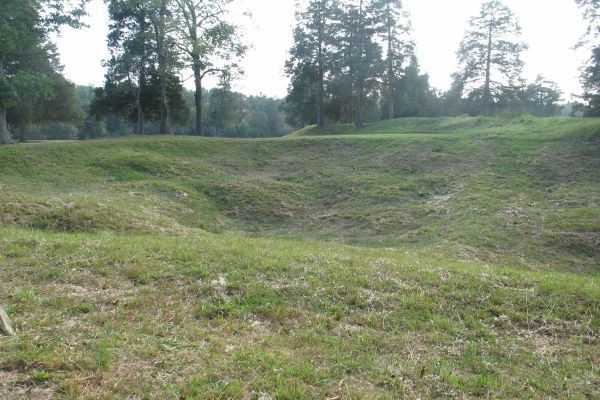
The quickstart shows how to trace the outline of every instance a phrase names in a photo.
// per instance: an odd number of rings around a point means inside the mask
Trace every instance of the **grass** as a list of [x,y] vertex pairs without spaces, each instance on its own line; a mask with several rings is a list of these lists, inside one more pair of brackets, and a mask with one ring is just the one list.
[[600,292],[597,279],[600,265],[600,121],[594,120],[545,119],[501,120],[457,118],[433,120],[413,119],[384,122],[355,133],[351,127],[333,127],[329,137],[312,128],[283,139],[239,140],[155,137],[64,144],[50,143],[0,148],[0,299],[19,329],[16,338],[0,337],[0,397],[250,399],[491,397],[496,398],[592,398],[600,396],[599,372]]

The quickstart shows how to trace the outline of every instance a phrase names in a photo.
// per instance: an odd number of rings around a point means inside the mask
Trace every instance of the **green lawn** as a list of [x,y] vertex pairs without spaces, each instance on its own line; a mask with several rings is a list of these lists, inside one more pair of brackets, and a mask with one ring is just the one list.
[[254,399],[491,397],[496,398],[592,398],[600,396],[600,206],[600,120],[523,118],[514,120],[466,118],[404,119],[371,125],[359,130],[343,125],[322,129],[311,127],[282,139],[234,140],[181,137],[150,137],[75,143],[45,143],[0,147],[0,300],[18,327],[16,338],[0,337],[0,398],[57,398]]

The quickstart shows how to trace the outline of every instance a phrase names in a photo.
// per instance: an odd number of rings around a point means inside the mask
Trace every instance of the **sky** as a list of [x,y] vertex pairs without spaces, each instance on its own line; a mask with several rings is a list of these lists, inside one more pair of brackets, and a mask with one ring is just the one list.
[[[503,0],[514,11],[523,29],[522,39],[529,44],[529,49],[523,54],[525,78],[532,80],[539,74],[557,83],[568,100],[572,94],[580,94],[579,71],[587,56],[586,52],[573,50],[573,46],[584,33],[586,25],[574,0]],[[243,28],[246,43],[252,45],[243,62],[245,75],[233,85],[236,90],[249,95],[263,94],[274,97],[283,97],[286,93],[288,81],[284,74],[284,64],[293,40],[292,36],[296,0],[235,0],[229,17]],[[404,7],[410,12],[413,29],[413,38],[417,45],[417,55],[423,72],[429,74],[431,86],[444,91],[449,88],[451,81],[450,75],[457,70],[456,51],[472,16],[478,14],[482,0],[404,0]],[[64,29],[57,42],[66,77],[78,84],[102,86],[104,75],[102,61],[108,58],[106,43],[109,22],[105,5],[102,0],[92,0],[88,9],[89,16],[85,20],[90,27],[82,30]],[[251,11],[252,17],[242,16],[247,11]],[[191,80],[185,83],[191,88]],[[215,83],[208,82],[208,87]]]

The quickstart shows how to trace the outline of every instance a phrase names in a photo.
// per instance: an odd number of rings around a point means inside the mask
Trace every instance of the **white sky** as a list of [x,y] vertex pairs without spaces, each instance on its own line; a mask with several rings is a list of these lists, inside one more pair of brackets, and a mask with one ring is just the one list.
[[[586,52],[572,50],[573,46],[585,31],[585,23],[574,0],[503,0],[516,13],[523,29],[523,39],[531,46],[524,56],[526,77],[532,81],[538,73],[558,83],[567,99],[574,93],[580,93],[580,86],[578,81],[579,69],[587,56]],[[283,70],[288,51],[292,43],[292,30],[294,23],[295,0],[237,0],[231,18],[243,25],[247,43],[252,46],[244,61],[245,75],[235,85],[235,89],[247,94],[262,94],[278,97],[285,96],[288,82]],[[404,0],[405,8],[410,12],[413,26],[413,36],[417,44],[417,53],[422,70],[430,75],[430,82],[433,87],[444,90],[450,86],[450,75],[457,70],[455,53],[467,27],[470,17],[478,13],[482,0]],[[92,0],[88,10],[90,15],[87,19],[89,29],[79,30],[65,29],[57,42],[66,76],[77,84],[102,85],[104,74],[102,60],[107,58],[106,39],[109,24],[106,8],[102,0]],[[240,15],[246,10],[253,14],[251,20]]]

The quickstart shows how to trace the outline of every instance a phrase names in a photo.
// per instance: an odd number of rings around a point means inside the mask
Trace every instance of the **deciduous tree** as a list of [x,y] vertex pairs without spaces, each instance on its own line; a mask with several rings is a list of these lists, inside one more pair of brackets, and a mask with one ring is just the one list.
[[562,93],[555,82],[550,81],[539,75],[534,82],[529,84],[522,92],[521,97],[522,108],[525,113],[541,117],[547,117],[556,115],[559,109],[558,104],[562,97]]
[[395,116],[395,89],[399,89],[397,83],[404,72],[405,62],[411,60],[414,52],[414,44],[408,36],[411,28],[408,13],[403,10],[402,0],[375,0],[371,5],[372,11],[376,20],[378,31],[384,42],[385,49],[385,67],[386,71],[384,76],[385,88],[384,102],[387,104],[387,118],[392,120]]
[[[1,4],[0,21],[0,143],[11,143],[11,137],[7,120],[11,113],[13,118],[22,117],[22,121],[40,119],[47,117],[35,110],[28,111],[23,108],[26,104],[27,92],[33,86],[27,85],[23,79],[27,73],[32,77],[46,89],[50,90],[59,88],[60,75],[61,69],[53,47],[49,40],[49,34],[58,31],[63,26],[81,27],[80,19],[84,14],[84,7],[86,0],[73,1],[65,0],[41,0],[35,1],[3,0]],[[62,101],[73,101],[68,98],[64,99],[45,93],[36,98],[41,101],[59,101],[53,104],[57,109]]]
[[174,15],[178,39],[175,44],[184,55],[188,66],[192,69],[195,86],[195,97],[196,119],[195,130],[197,135],[203,135],[203,79],[212,74],[227,74],[231,76],[236,71],[241,72],[238,61],[246,53],[246,47],[242,42],[238,28],[230,22],[226,21],[227,7],[233,0],[174,0]]

